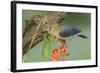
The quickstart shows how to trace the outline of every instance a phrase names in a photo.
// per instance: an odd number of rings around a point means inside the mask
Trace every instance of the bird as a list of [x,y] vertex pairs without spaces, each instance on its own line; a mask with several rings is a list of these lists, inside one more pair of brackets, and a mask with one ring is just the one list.
[[59,31],[59,36],[63,38],[63,39],[67,39],[69,37],[74,37],[76,34],[77,36],[83,38],[88,38],[86,36],[81,34],[82,35],[77,35],[79,33],[83,31],[78,28],[74,27],[66,27],[65,29],[60,32]]
[[[80,37],[85,39],[88,37],[82,34],[78,34],[82,32],[82,30],[76,27],[70,26],[64,26],[64,30],[61,26],[61,24],[60,24],[55,21],[54,21],[53,17],[48,17],[47,15],[46,19],[46,22],[43,24],[45,24],[45,28],[44,31],[45,31],[49,34],[53,36],[57,39],[60,52],[62,53],[63,57],[65,57],[65,55],[69,55],[69,48],[66,42],[66,41],[75,37]],[[53,22],[50,22],[51,19]],[[64,61],[64,58],[63,59]]]
[[80,37],[86,39],[87,39],[87,36],[86,36],[82,34],[78,34],[82,32],[82,30],[76,27],[68,26],[67,26],[63,29],[59,26],[52,26],[54,27],[50,27],[50,30],[49,28],[48,33],[54,36],[56,37],[54,38],[57,38],[60,51],[64,50],[64,53],[62,54],[63,58],[64,61],[65,58],[64,57],[67,55],[69,55],[69,48],[66,42],[66,41],[75,37]]

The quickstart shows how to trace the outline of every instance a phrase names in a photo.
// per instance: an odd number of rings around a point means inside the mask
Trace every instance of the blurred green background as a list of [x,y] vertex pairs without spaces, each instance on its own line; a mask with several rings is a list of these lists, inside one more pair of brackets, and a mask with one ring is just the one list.
[[[61,24],[62,27],[71,26],[77,27],[81,29],[83,31],[79,34],[83,34],[87,36],[89,38],[85,39],[77,37],[74,38],[67,41],[66,42],[67,46],[68,44],[69,50],[70,55],[66,58],[68,61],[71,60],[86,60],[91,59],[91,44],[90,46],[91,42],[90,44],[91,40],[90,42],[91,36],[90,37],[91,33],[90,35],[91,30],[90,32],[91,28],[90,30],[91,24],[91,14],[89,13],[79,13],[71,12],[70,11],[69,16],[65,16],[65,17],[62,23],[61,22],[62,26]],[[31,49],[29,53],[26,58],[26,61],[24,62],[38,62],[51,61],[49,60],[44,59],[41,57],[41,53],[42,47],[41,49],[42,45],[42,42],[39,43]],[[43,11],[27,10],[23,10],[22,13],[22,30],[24,30],[25,26],[25,20],[31,20],[32,16],[35,15],[49,15],[53,12],[49,11]],[[51,47],[51,49],[53,49],[57,47],[57,42],[54,42]]]

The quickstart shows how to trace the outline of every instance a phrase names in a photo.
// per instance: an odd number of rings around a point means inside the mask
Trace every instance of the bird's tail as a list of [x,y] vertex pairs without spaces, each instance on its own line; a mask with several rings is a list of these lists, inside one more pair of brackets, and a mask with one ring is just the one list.
[[88,37],[84,35],[76,35],[78,36],[82,38],[83,38],[87,39]]

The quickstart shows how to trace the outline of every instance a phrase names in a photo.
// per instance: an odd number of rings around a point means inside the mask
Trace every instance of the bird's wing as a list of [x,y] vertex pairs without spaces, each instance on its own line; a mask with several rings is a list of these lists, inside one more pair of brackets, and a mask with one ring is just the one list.
[[59,33],[60,36],[63,37],[69,37],[77,34],[81,32],[81,30],[77,28],[72,27],[68,27],[66,28],[60,32]]

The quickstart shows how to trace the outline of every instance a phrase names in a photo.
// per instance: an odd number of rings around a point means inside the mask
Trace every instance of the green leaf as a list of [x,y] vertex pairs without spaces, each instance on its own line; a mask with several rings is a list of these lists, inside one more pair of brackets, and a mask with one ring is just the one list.
[[55,38],[47,33],[45,33],[43,39],[42,52],[43,58],[49,59],[50,57],[50,55],[51,51],[50,51],[52,43],[54,42],[52,42],[54,39]]

